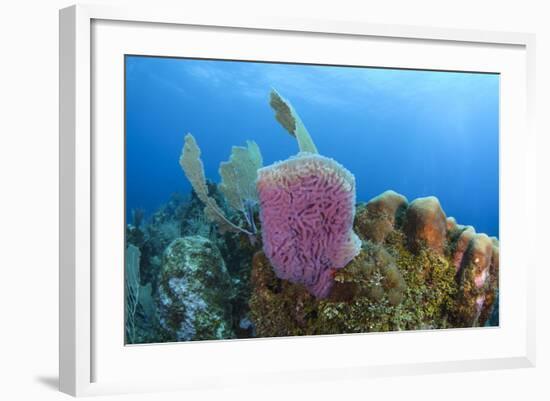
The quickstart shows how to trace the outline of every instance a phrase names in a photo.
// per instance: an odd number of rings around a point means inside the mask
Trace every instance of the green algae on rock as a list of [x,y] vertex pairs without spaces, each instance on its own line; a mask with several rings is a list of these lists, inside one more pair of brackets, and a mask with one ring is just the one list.
[[213,242],[201,236],[190,236],[176,239],[169,245],[164,253],[159,285],[158,302],[160,318],[160,323],[171,341],[219,339],[225,339],[234,337],[231,327],[231,300],[234,295],[231,280],[219,250]]
[[[262,253],[257,253],[254,258],[252,278],[253,291],[250,305],[253,320],[259,336],[281,336],[372,332],[416,329],[432,327],[445,327],[446,310],[451,294],[455,291],[454,270],[450,264],[435,254],[423,252],[417,255],[410,253],[402,243],[393,247],[383,246],[366,241],[359,255],[345,267],[334,274],[335,285],[329,298],[318,301],[308,295],[306,290],[301,287],[276,278],[270,268],[269,263]],[[402,237],[394,241],[404,241]]]

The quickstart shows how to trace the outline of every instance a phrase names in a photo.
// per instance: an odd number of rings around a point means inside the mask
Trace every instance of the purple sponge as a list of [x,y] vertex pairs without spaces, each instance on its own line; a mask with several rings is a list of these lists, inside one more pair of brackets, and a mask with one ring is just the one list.
[[317,298],[324,298],[328,296],[333,284],[333,275],[336,270],[342,268],[360,252],[361,242],[352,230],[355,212],[355,180],[353,175],[336,161],[317,154],[301,153],[295,157],[258,170],[257,188],[260,201],[260,215],[262,226],[263,249],[279,278],[302,284]]

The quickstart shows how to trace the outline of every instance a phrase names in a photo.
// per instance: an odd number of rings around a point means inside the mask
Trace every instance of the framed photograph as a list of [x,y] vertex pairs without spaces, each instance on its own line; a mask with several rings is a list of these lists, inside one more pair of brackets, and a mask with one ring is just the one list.
[[60,390],[75,395],[205,388],[249,383],[305,381],[344,377],[365,378],[374,376],[535,366],[533,229],[535,221],[534,134],[531,128],[534,80],[534,36],[527,34],[308,20],[216,17],[145,9],[115,9],[103,6],[74,6],[60,11]]

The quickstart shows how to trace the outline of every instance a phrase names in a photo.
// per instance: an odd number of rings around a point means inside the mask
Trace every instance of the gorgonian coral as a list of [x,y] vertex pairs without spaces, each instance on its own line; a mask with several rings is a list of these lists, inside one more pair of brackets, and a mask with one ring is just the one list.
[[201,152],[193,135],[187,133],[179,163],[186,176],[189,180],[197,196],[205,205],[204,213],[210,221],[216,223],[221,231],[227,231],[242,232],[254,238],[256,231],[252,215],[252,209],[256,202],[254,187],[258,168],[261,167],[262,159],[258,146],[253,142],[248,141],[248,148],[234,147],[229,161],[220,163],[220,172],[223,180],[220,188],[230,205],[244,214],[249,228],[242,227],[232,222],[225,214],[214,198],[209,195],[202,161],[200,157]]
[[256,233],[256,227],[254,221],[254,208],[258,202],[256,187],[257,170],[263,165],[262,158],[258,145],[252,141],[247,141],[247,147],[233,146],[229,161],[220,163],[219,172],[222,179],[219,188],[222,193],[231,207],[241,212],[252,232]]
[[270,95],[270,104],[275,112],[275,118],[297,141],[301,152],[319,153],[309,133],[302,122],[299,116],[290,103],[285,99],[273,88]]

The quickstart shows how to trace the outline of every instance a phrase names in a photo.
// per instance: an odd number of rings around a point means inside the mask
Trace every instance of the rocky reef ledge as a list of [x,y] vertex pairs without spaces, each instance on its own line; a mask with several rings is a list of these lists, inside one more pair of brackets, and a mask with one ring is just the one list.
[[490,326],[498,325],[498,303],[499,239],[475,232],[474,227],[459,225],[454,218],[446,216],[437,198],[433,197],[419,198],[409,203],[405,197],[393,191],[387,191],[365,204],[358,205],[353,228],[362,241],[360,254],[343,268],[334,272],[334,287],[326,299],[316,299],[304,286],[277,278],[271,265],[261,250],[253,256],[251,279],[250,317],[258,337],[349,333],[448,328]]

